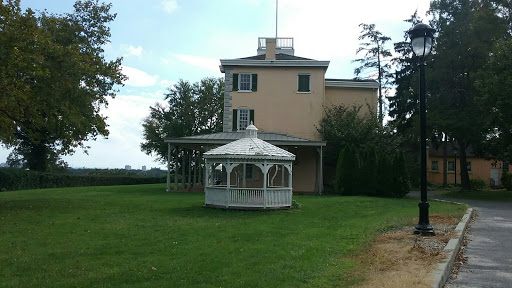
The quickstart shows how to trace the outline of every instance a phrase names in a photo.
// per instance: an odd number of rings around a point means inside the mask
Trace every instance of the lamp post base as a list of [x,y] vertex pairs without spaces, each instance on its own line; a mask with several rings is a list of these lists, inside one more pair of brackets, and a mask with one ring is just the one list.
[[432,226],[430,225],[429,220],[429,214],[428,210],[430,206],[428,202],[423,202],[423,201],[418,204],[419,208],[419,221],[417,225],[415,227],[414,234],[418,234],[430,236],[434,236],[435,232]]
[[419,234],[427,236],[435,236],[435,232],[433,228],[430,224],[422,224],[424,225],[417,224],[414,230],[414,234]]

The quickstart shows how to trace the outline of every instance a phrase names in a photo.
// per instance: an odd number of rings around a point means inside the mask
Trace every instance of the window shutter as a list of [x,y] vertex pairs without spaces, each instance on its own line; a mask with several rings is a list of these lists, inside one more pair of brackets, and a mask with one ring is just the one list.
[[254,109],[250,109],[249,114],[249,118],[250,118],[249,120],[251,124],[251,121],[254,125]]
[[237,124],[238,116],[237,118],[238,114],[238,109],[233,109],[233,119],[232,124],[233,122],[232,131],[237,131]]
[[238,75],[240,74],[236,73],[233,73],[233,84],[232,91],[238,91]]
[[257,74],[252,74],[252,89],[250,90],[254,91],[257,91]]

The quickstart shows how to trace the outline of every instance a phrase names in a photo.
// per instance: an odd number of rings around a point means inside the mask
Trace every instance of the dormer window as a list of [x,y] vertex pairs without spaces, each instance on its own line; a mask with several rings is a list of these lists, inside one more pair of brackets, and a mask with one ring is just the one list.
[[233,91],[239,91],[244,92],[257,91],[257,74],[245,73],[234,73],[233,76]]
[[311,75],[309,74],[299,74],[298,77],[298,81],[297,92],[304,93],[310,93],[310,79]]

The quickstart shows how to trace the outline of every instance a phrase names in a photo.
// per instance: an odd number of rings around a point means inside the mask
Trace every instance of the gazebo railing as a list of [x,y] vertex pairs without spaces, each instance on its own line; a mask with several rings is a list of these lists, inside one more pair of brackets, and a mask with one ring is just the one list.
[[266,194],[264,188],[243,188],[211,187],[206,187],[205,192],[205,201],[207,205],[212,205],[230,207],[245,207],[258,208],[287,207],[291,206],[292,192],[292,188],[282,187],[278,187],[266,188]]

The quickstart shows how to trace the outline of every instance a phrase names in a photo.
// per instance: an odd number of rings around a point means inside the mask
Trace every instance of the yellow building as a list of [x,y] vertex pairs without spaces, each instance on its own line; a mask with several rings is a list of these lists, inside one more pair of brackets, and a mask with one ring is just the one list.
[[[482,179],[491,187],[501,186],[501,178],[504,172],[509,172],[510,168],[508,164],[501,161],[487,160],[476,156],[470,147],[466,152],[468,173],[470,179]],[[429,158],[427,162],[428,180],[431,183],[443,185],[443,179],[444,166],[443,158],[443,148],[441,147],[437,149],[433,148],[429,148]],[[457,152],[453,149],[452,145],[447,145],[447,184],[461,184],[461,180],[460,176],[461,166],[460,159]]]
[[[361,105],[363,114],[368,108],[376,111],[378,82],[371,80],[326,79],[325,75],[330,62],[294,56],[293,38],[258,38],[257,55],[243,58],[231,59],[221,59],[220,71],[225,74],[225,83],[223,132],[219,133],[175,139],[171,138],[164,140],[171,145],[203,151],[242,138],[244,129],[252,122],[259,130],[259,138],[291,152],[297,156],[293,164],[293,193],[321,193],[323,189],[323,148],[326,144],[317,129],[323,116],[325,106],[336,105]],[[260,171],[255,171],[255,179]]]

